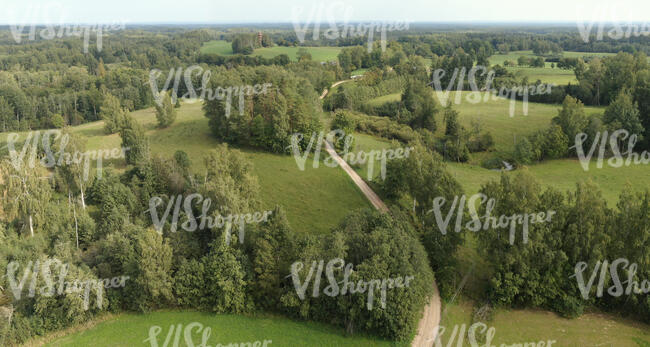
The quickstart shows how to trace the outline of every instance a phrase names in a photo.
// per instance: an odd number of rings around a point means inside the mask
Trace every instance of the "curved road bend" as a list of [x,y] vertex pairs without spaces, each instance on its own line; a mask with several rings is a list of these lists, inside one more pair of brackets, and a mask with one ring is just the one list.
[[327,88],[324,90],[320,97],[320,99],[324,99],[327,94],[328,94],[329,90],[345,82],[348,82],[353,80],[351,79],[347,79],[349,80],[344,80],[338,81],[333,84],[332,85],[329,89]]
[[[425,307],[423,315],[418,324],[418,331],[411,344],[412,347],[426,347],[433,346],[440,322],[441,304],[437,286],[434,280],[433,284],[434,292],[429,302]],[[325,144],[327,153],[333,157],[340,166],[350,177],[376,209],[384,213],[389,211],[387,207],[374,191],[363,180],[336,152],[330,143],[326,139]],[[342,80],[333,84],[330,89],[335,87],[342,83],[347,82],[352,80]],[[321,100],[326,97],[329,91],[325,89],[320,97]]]

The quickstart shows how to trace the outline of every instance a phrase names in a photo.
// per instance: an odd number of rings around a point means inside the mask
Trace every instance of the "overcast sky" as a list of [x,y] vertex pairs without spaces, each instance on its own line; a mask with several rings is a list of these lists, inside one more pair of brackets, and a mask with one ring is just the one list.
[[569,22],[585,21],[650,22],[650,0],[591,1],[587,0],[545,0],[541,1],[499,0],[492,1],[480,0],[400,0],[396,1],[378,0],[321,1],[317,0],[232,0],[228,1],[212,0],[67,0],[50,1],[42,0],[0,0],[0,24],[38,23],[225,23],[278,22],[308,22],[390,20],[416,22]]

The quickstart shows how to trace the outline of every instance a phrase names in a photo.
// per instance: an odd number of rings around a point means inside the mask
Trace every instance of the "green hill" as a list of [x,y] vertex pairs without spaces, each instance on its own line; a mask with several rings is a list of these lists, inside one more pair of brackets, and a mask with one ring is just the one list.
[[[516,138],[533,134],[538,130],[547,127],[558,112],[561,106],[528,102],[528,116],[523,113],[523,101],[514,101],[514,116],[510,117],[509,111],[511,103],[509,99],[501,99],[473,104],[468,102],[466,98],[475,92],[461,92],[461,103],[453,106],[459,113],[459,122],[466,128],[471,127],[472,121],[480,123],[482,127],[494,136],[496,151],[513,151]],[[615,206],[620,192],[626,183],[633,183],[637,186],[650,188],[647,165],[634,165],[615,168],[604,165],[600,170],[593,162],[589,171],[584,171],[577,159],[561,159],[547,161],[529,166],[528,169],[540,183],[563,190],[574,190],[576,182],[590,179],[598,184],[610,206]],[[480,161],[484,158],[489,157],[491,153],[474,153],[472,163],[449,163],[448,167],[450,171],[463,186],[467,194],[477,193],[482,184],[499,177],[499,172],[486,169],[480,166]],[[379,105],[386,102],[399,100],[400,94],[390,94],[368,101],[372,105]],[[585,107],[586,115],[601,114],[605,108]],[[443,136],[444,126],[438,118],[438,135]],[[457,92],[450,92],[449,100],[454,100]]]
[[[277,204],[284,207],[289,221],[293,228],[301,232],[318,233],[327,232],[352,210],[371,206],[360,191],[339,167],[332,168],[322,165],[314,169],[309,159],[304,171],[300,171],[293,156],[276,154],[243,147],[242,150],[253,163],[255,174],[259,177],[263,207],[271,209]],[[187,152],[192,161],[192,169],[198,172],[204,171],[203,158],[208,151],[219,143],[210,133],[208,122],[201,109],[202,102],[184,103],[178,111],[176,122],[165,130],[157,128],[155,112],[152,108],[132,112],[133,116],[145,127],[150,142],[152,153],[171,156],[179,149]],[[120,147],[121,140],[118,134],[105,135],[103,131],[103,122],[93,122],[74,127],[71,131],[84,135],[87,139],[88,150]],[[124,169],[123,160],[115,163],[117,169]],[[0,141],[6,141],[6,135],[0,133]]]

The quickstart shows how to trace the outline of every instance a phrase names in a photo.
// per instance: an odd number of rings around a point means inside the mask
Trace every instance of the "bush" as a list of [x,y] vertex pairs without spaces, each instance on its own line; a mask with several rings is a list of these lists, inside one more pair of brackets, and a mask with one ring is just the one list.
[[174,292],[177,304],[182,307],[197,309],[202,309],[201,303],[203,299],[207,294],[205,291],[205,271],[204,264],[194,259],[189,260],[183,259],[182,260],[181,264],[175,275],[174,288]]
[[531,163],[535,157],[534,150],[529,140],[525,137],[518,141],[515,147],[513,157],[516,163],[520,165],[526,165]]
[[50,125],[54,128],[63,128],[61,127],[65,126],[65,119],[59,114],[55,114],[51,116],[50,121]]

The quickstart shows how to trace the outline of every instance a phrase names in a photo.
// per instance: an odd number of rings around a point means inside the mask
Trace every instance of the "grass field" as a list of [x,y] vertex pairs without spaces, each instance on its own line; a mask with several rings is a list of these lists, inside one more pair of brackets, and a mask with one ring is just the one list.
[[[466,102],[466,96],[473,92],[461,92],[461,105],[453,105],[459,112],[459,122],[468,129],[473,121],[479,121],[483,129],[489,131],[495,140],[496,151],[513,151],[516,138],[532,134],[538,130],[547,127],[558,112],[561,106],[535,103],[528,103],[528,116],[523,116],[523,103],[516,100],[514,118],[509,116],[510,100],[502,99],[474,104]],[[561,190],[574,190],[576,182],[589,179],[598,184],[610,207],[615,207],[620,192],[624,184],[629,182],[641,187],[650,188],[650,180],[647,179],[650,168],[646,165],[632,165],[628,167],[615,168],[604,165],[600,170],[592,162],[590,170],[585,172],[577,159],[549,160],[539,164],[532,165],[527,168],[541,184],[555,187]],[[480,160],[491,154],[487,153],[475,153],[471,164],[449,163],[448,167],[469,194],[476,193],[482,184],[490,180],[497,179],[501,173],[480,167]],[[399,100],[399,94],[391,94],[368,101],[370,104],[377,105],[388,101]],[[586,115],[603,113],[604,108],[585,107]],[[445,125],[439,122],[437,135],[441,135]],[[456,92],[450,92],[450,100],[454,100]]]
[[350,76],[361,75],[365,74],[369,69],[367,68],[362,68],[350,72]]
[[[365,134],[354,134],[355,144],[355,149],[350,151],[357,154],[362,150],[366,155],[372,151],[379,151],[392,148],[401,147],[398,143],[393,144],[385,139]],[[361,177],[367,182],[374,181],[372,182],[377,182],[381,181],[381,161],[374,160],[372,168],[370,168],[367,159],[364,164],[350,165],[357,173]],[[372,176],[371,180],[367,179]]]
[[221,40],[215,40],[204,43],[200,50],[201,53],[210,54],[231,55],[233,54],[232,47],[232,43],[227,41]]
[[[558,341],[551,346],[558,347],[610,346],[619,347],[644,347],[650,345],[650,326],[623,318],[601,313],[587,313],[576,319],[566,319],[550,312],[538,310],[503,310],[497,309],[491,322],[485,323],[490,327],[495,327],[495,335],[492,346],[509,345],[552,340]],[[468,329],[472,322],[472,316],[473,302],[461,298],[460,302],[442,307],[446,311],[443,316],[441,325],[447,328],[441,340],[446,347],[455,324],[465,324]],[[464,346],[470,346],[466,336]]]
[[[524,103],[520,101],[515,101],[511,103],[510,99],[499,98],[485,102],[473,103],[467,102],[467,97],[474,98],[478,95],[484,95],[477,92],[461,92],[460,99],[456,98],[457,92],[451,91],[448,100],[454,103],[453,107],[459,112],[459,122],[468,129],[473,121],[479,122],[484,130],[489,131],[494,137],[497,151],[512,150],[516,136],[523,136],[532,134],[538,130],[547,127],[550,123],[552,118],[556,116],[561,106],[555,105],[528,102],[527,116],[524,112]],[[400,94],[396,93],[373,99],[367,103],[377,106],[389,101],[396,101],[400,100]],[[605,108],[590,107],[585,107],[586,115],[603,113]],[[439,105],[448,102],[437,97],[437,93],[433,93]],[[438,117],[438,129],[440,134],[444,127]],[[514,105],[512,118],[510,116],[510,105]],[[455,104],[455,100],[460,100],[460,104]]]
[[[626,183],[633,184],[639,192],[650,188],[650,180],[648,180],[650,169],[648,165],[633,165],[626,167],[616,168],[605,166],[599,170],[594,162],[590,163],[590,170],[585,172],[577,159],[562,159],[547,161],[521,169],[530,172],[541,185],[553,187],[561,191],[575,191],[576,183],[591,180],[599,187],[610,208],[615,208],[621,191]],[[481,185],[491,180],[498,180],[501,173],[497,171],[488,170],[477,165],[456,163],[448,163],[448,169],[461,184],[467,194],[477,193]],[[515,175],[519,170],[508,172]]]
[[[250,342],[270,340],[268,347],[283,346],[393,346],[393,343],[375,338],[362,336],[345,337],[343,330],[316,323],[294,321],[278,316],[249,317],[237,315],[219,315],[195,312],[178,312],[162,311],[142,315],[130,314],[125,314],[98,324],[89,330],[78,332],[53,341],[46,345],[51,347],[116,346],[151,346],[150,342],[144,342],[149,336],[149,329],[153,326],[160,326],[162,330],[158,336],[158,345],[162,346],[171,326],[181,324],[183,330],[189,323],[196,322],[200,323],[205,327],[211,327],[211,335],[206,344],[213,346]],[[192,340],[197,347],[201,342],[201,333],[193,329]],[[181,333],[179,346],[188,346],[185,342],[184,334]]]
[[[265,58],[272,58],[281,54],[287,54],[291,60],[296,61],[297,59],[296,54],[300,48],[306,48],[312,56],[312,60],[317,61],[336,61],[341,48],[339,47],[296,47],[274,46],[255,49],[252,55],[261,56]],[[222,55],[233,55],[231,44],[230,42],[220,40],[206,42],[201,48],[201,53],[214,53]]]
[[[551,67],[551,63],[546,63],[544,68],[522,67],[507,67],[508,70],[514,73],[520,78],[528,77],[530,83],[540,80],[546,83],[554,83],[558,85],[565,85],[569,83],[573,84],[577,83],[573,70],[560,69]],[[536,57],[531,50],[526,51],[514,51],[507,54],[496,54],[490,57],[489,60],[491,65],[503,65],[506,60],[517,63],[517,59],[521,56],[532,58]],[[612,53],[599,53],[577,52],[563,52],[563,57],[591,57],[596,56],[601,57],[615,55]]]
[[[300,171],[293,156],[273,154],[266,152],[246,148],[241,149],[253,164],[254,173],[259,177],[262,204],[265,209],[271,209],[278,205],[283,206],[293,229],[301,232],[318,233],[328,232],[331,228],[337,225],[341,219],[355,209],[371,206],[360,191],[339,167],[332,168],[321,165],[314,169],[311,160],[307,161],[304,171]],[[192,169],[201,173],[204,169],[203,158],[208,151],[219,143],[211,134],[208,124],[208,119],[203,115],[200,102],[183,104],[178,113],[175,123],[167,129],[157,129],[154,109],[149,108],[131,113],[145,127],[150,142],[152,153],[172,156],[178,149],[187,152],[192,161]],[[103,135],[103,122],[93,122],[74,127],[73,131],[84,135],[88,140],[88,149],[111,148],[119,147],[121,142],[119,135]],[[6,141],[6,135],[0,135],[2,141]],[[119,168],[124,167],[121,160]]]

